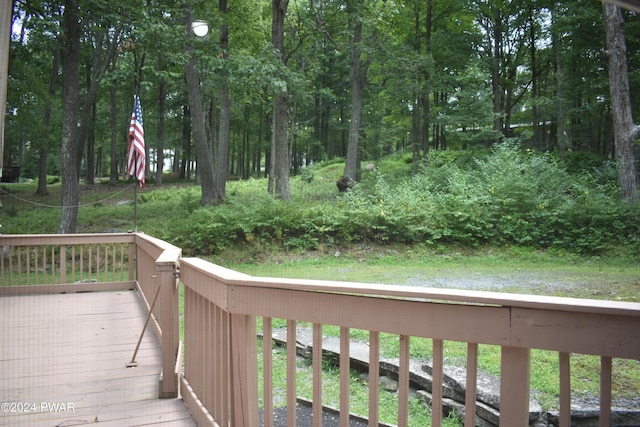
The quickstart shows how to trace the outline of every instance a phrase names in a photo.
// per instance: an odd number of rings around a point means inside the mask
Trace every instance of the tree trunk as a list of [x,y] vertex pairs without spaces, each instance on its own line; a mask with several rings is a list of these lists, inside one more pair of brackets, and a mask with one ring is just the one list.
[[63,113],[61,157],[62,187],[62,211],[58,231],[63,234],[74,233],[76,229],[79,198],[79,180],[77,164],[78,142],[77,136],[78,130],[79,92],[79,51],[81,27],[78,5],[78,0],[65,0],[64,4],[63,25],[63,43],[62,63],[63,85],[62,89],[63,95]]
[[[48,152],[48,147],[42,147],[39,149],[38,168],[38,183],[36,191],[36,195],[43,196],[47,196],[49,193],[47,187],[47,174]],[[45,136],[48,138],[48,135]]]
[[[192,121],[192,129],[197,158],[197,172],[201,187],[201,205],[206,206],[218,203],[220,199],[217,193],[214,178],[213,161],[210,146],[206,135],[204,111],[201,100],[199,77],[195,68],[196,57],[193,54],[193,48],[190,44],[186,44],[186,52],[189,58],[185,66],[185,70],[190,109]],[[189,4],[185,7],[187,28],[190,31],[192,19],[191,16],[191,8]]]
[[623,18],[621,11],[618,7],[608,3],[604,3],[604,10],[607,39],[607,51],[609,63],[609,74],[615,145],[615,158],[617,167],[619,184],[621,188],[623,198],[630,202],[638,200],[637,189],[638,185],[637,168],[635,152],[635,139],[638,134],[639,127],[634,125],[631,106],[627,64],[627,56]]
[[220,75],[221,80],[220,97],[220,117],[219,130],[215,161],[215,180],[219,199],[223,200],[226,195],[226,186],[229,164],[230,130],[230,124],[231,110],[229,91],[227,66],[229,54],[229,42],[228,25],[226,21],[228,11],[227,0],[219,0],[219,11],[224,21],[220,28],[220,47],[225,64]]
[[[564,161],[568,144],[568,128],[566,125],[566,103],[565,99],[566,95],[565,84],[564,64],[563,62],[564,44],[561,35],[555,30],[552,35],[552,41],[555,52],[555,60],[556,70],[555,68],[557,90],[556,88],[557,106],[557,129],[556,134],[558,151],[561,160]],[[554,24],[557,17],[555,8],[552,13],[552,17]]]
[[95,184],[95,126],[96,106],[94,102],[91,107],[91,114],[87,128],[86,147],[87,145],[86,165],[85,178],[86,184],[91,185]]
[[277,96],[274,101],[274,131],[273,140],[274,142],[272,152],[274,182],[274,191],[277,198],[281,200],[289,200],[291,196],[289,183],[290,167],[290,156],[288,142],[288,122],[287,118],[288,112],[288,95],[286,92]]
[[[268,174],[268,194],[275,194],[275,167],[274,169],[275,161],[275,129],[276,125],[275,118],[271,116],[271,127],[272,129],[269,148],[266,150],[265,156],[266,170]],[[275,99],[274,101],[273,111],[275,112]]]
[[[14,9],[14,2],[5,1],[0,4],[0,27],[6,29],[0,35],[0,72],[3,76],[0,79],[0,176],[2,175],[5,140],[5,123],[7,100],[7,90],[9,71],[9,65],[11,45],[11,34],[10,30],[12,23],[12,12]],[[0,200],[0,207],[4,206]]]
[[359,16],[361,14],[355,9],[354,0],[347,1],[347,11],[349,15],[350,23],[351,50],[350,61],[350,77],[351,109],[347,150],[344,174],[342,178],[356,183],[359,179],[360,168],[359,165],[359,137],[361,125],[362,113],[362,92],[363,86],[362,82],[361,61],[362,22]]
[[496,7],[492,7],[492,12],[494,21],[492,34],[493,38],[493,57],[490,65],[493,97],[494,127],[494,131],[498,134],[503,132],[503,108],[503,97],[501,80],[502,46],[502,18],[501,13]]
[[78,140],[76,144],[76,167],[79,172],[84,150],[84,146],[87,141],[91,122],[92,107],[94,105],[101,80],[110,65],[115,53],[122,27],[121,26],[116,29],[109,41],[107,50],[105,54],[104,47],[105,39],[108,39],[109,32],[105,29],[96,35],[94,52],[90,68],[91,72],[88,83],[87,91],[80,114],[80,121],[76,137]]
[[182,139],[183,143],[182,152],[182,157],[179,176],[180,179],[191,179],[190,169],[191,161],[191,117],[189,105],[183,105],[182,132]]
[[[284,88],[281,93],[277,94],[274,99],[273,160],[274,160],[273,169],[274,188],[276,197],[281,200],[289,200],[291,196],[289,181],[290,171],[290,156],[288,144],[288,114],[289,110],[288,101],[288,92]],[[272,43],[275,49],[279,52],[280,58],[286,67],[286,59],[284,47],[284,22],[288,5],[288,0],[272,0]],[[286,77],[281,76],[282,80]]]
[[412,142],[412,173],[416,174],[419,172],[420,160],[420,154],[422,143],[421,111],[420,106],[424,100],[423,96],[414,90],[412,94]]
[[531,3],[529,6],[529,14],[530,58],[531,70],[532,88],[531,92],[532,102],[532,121],[533,131],[532,140],[536,148],[541,152],[544,148],[542,142],[542,136],[540,130],[540,116],[538,108],[538,103],[537,99],[539,94],[538,79],[538,73],[536,53],[537,53],[536,42],[536,33],[534,19],[534,13]]
[[166,104],[166,83],[164,79],[160,80],[158,90],[158,121],[157,138],[158,136],[156,157],[157,161],[157,167],[155,185],[157,186],[161,186],[163,177],[164,167],[164,150],[165,128]]
[[54,50],[54,56],[49,78],[48,97],[45,108],[44,115],[44,125],[45,133],[39,153],[38,182],[36,193],[37,195],[44,196],[48,195],[47,182],[47,171],[48,155],[50,140],[50,132],[52,105],[53,97],[58,79],[58,70],[60,61],[61,51],[60,45],[58,42]]
[[[425,71],[425,88],[423,89],[422,104],[423,111],[422,130],[422,155],[424,165],[428,165],[429,149],[429,134],[430,98],[430,71],[428,67]],[[427,8],[425,22],[425,52],[428,58],[431,58],[432,44],[433,3],[432,0],[427,0]]]
[[[411,112],[412,118],[412,173],[416,174],[419,170],[420,162],[420,153],[422,146],[423,139],[421,123],[421,105],[423,101],[423,96],[421,91],[416,88],[420,87],[421,79],[421,75],[416,75],[415,82],[416,87],[412,92],[412,108]],[[420,12],[420,6],[421,2],[417,2],[414,7],[414,49],[417,54],[420,50],[421,45],[420,40],[421,29]]]
[[109,90],[110,94],[110,131],[111,135],[110,148],[110,173],[109,186],[116,186],[118,179],[118,167],[117,144],[118,129],[117,126],[117,89],[115,85],[112,85]]

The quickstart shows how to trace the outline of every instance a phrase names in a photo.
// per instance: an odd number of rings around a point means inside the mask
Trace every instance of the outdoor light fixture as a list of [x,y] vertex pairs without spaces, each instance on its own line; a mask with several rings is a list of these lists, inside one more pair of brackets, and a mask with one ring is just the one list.
[[208,32],[209,28],[207,22],[199,20],[198,21],[194,21],[191,26],[192,30],[196,36],[200,37],[204,37]]

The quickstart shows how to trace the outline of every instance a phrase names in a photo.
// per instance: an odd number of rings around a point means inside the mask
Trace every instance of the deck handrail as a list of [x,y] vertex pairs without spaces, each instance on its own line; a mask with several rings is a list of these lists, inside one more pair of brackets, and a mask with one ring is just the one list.
[[[640,359],[640,303],[593,300],[475,291],[393,286],[345,282],[254,277],[235,272],[196,258],[182,258],[181,277],[185,291],[185,370],[181,385],[185,399],[199,424],[246,426],[256,425],[258,413],[256,342],[256,316],[264,319],[265,394],[264,399],[265,426],[273,425],[269,372],[271,345],[271,318],[285,319],[287,323],[288,382],[287,405],[289,411],[295,407],[295,330],[299,321],[313,324],[314,343],[314,412],[319,420],[321,400],[321,385],[316,383],[320,364],[316,350],[321,347],[322,325],[335,325],[341,328],[340,368],[343,387],[348,387],[349,345],[349,329],[368,329],[371,334],[370,366],[379,366],[379,334],[383,332],[397,335],[400,341],[400,356],[398,425],[406,425],[408,416],[409,348],[410,337],[432,338],[434,347],[432,424],[438,427],[442,423],[443,341],[467,341],[469,349],[466,412],[465,427],[475,425],[477,344],[501,345],[500,426],[529,426],[529,389],[530,349],[541,349],[559,352],[561,377],[567,377],[569,353],[600,355],[603,366],[600,426],[610,425],[611,358]],[[563,379],[560,391],[560,426],[570,426],[570,384]],[[377,401],[377,382],[370,378],[370,401]],[[377,426],[377,408],[371,406],[367,417]],[[348,394],[341,392],[341,408],[349,408]],[[222,378],[233,387],[216,386],[214,378]],[[347,425],[348,411],[341,411],[341,425]],[[369,373],[377,378],[374,367]]]
[[72,292],[76,290],[88,291],[130,288],[134,286],[135,268],[135,235],[130,233],[109,233],[107,234],[82,234],[0,235],[0,245],[2,249],[0,260],[0,294],[14,294],[40,292]]
[[[135,233],[136,253],[136,264],[137,284],[140,296],[147,310],[152,312],[153,319],[152,326],[154,332],[161,345],[162,355],[162,374],[160,382],[160,398],[166,398],[178,397],[178,383],[179,367],[177,361],[180,360],[179,299],[178,285],[179,263],[182,252],[180,248],[156,238],[140,233]],[[157,303],[152,308],[152,302],[158,294]]]
[[[599,355],[601,362],[600,426],[610,426],[613,358],[640,360],[640,303],[472,291],[328,281],[256,277],[234,271],[198,258],[183,258],[180,248],[141,233],[71,235],[1,235],[0,295],[34,292],[59,292],[135,288],[148,310],[157,291],[158,299],[151,324],[163,350],[160,397],[175,397],[179,391],[199,425],[257,426],[259,410],[257,319],[261,317],[263,354],[262,396],[265,427],[273,426],[272,340],[274,319],[282,319],[286,322],[287,384],[286,396],[289,425],[295,425],[296,389],[296,331],[300,321],[313,325],[313,402],[314,426],[321,426],[322,396],[322,331],[327,324],[340,329],[340,425],[348,425],[349,409],[350,332],[354,329],[369,331],[369,425],[378,425],[378,368],[380,364],[380,333],[396,334],[400,351],[398,374],[399,390],[398,425],[407,426],[410,367],[409,354],[412,337],[433,340],[432,396],[432,420],[435,427],[442,424],[444,341],[467,342],[467,364],[465,403],[465,426],[475,426],[477,385],[478,345],[498,345],[501,349],[500,403],[499,426],[524,426],[529,424],[530,353],[533,348],[558,352],[560,385],[559,426],[568,427],[571,422],[570,354]],[[179,305],[178,283],[184,287],[184,372],[180,374]],[[83,279],[103,276],[103,282]]]

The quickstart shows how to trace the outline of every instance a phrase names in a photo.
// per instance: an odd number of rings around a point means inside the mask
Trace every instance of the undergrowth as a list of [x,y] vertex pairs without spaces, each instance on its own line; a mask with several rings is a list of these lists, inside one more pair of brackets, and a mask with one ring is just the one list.
[[[339,193],[335,184],[344,166],[337,162],[312,166],[291,180],[292,199],[282,202],[266,192],[266,178],[229,182],[225,202],[217,206],[200,206],[200,188],[189,184],[173,184],[156,188],[151,184],[138,192],[137,223],[133,219],[135,213],[134,192],[130,184],[114,188],[109,195],[107,185],[82,186],[78,218],[78,232],[128,231],[135,228],[180,246],[188,255],[211,255],[239,245],[259,251],[315,250],[334,243],[457,245],[473,247],[484,245],[517,245],[541,248],[558,248],[581,254],[594,255],[606,253],[621,245],[639,253],[640,204],[628,204],[620,199],[614,166],[606,164],[572,173],[551,154],[523,151],[515,143],[503,143],[480,155],[471,156],[466,152],[435,152],[430,156],[428,168],[416,175],[410,174],[411,166],[396,155],[379,162],[371,171],[363,171],[363,180],[348,192]],[[5,205],[2,223],[4,233],[55,233],[59,219],[60,184],[51,185],[49,198],[38,198],[21,184],[3,187],[2,200]]]

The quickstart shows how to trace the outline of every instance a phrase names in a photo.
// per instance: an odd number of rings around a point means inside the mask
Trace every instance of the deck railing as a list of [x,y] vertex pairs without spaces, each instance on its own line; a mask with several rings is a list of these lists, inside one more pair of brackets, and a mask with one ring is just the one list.
[[264,426],[273,426],[272,319],[286,320],[287,362],[286,375],[287,425],[294,426],[296,402],[296,326],[303,322],[312,324],[313,418],[315,426],[321,426],[322,396],[322,337],[325,324],[340,327],[340,426],[349,426],[350,330],[355,329],[369,331],[369,412],[369,425],[378,426],[378,378],[380,362],[380,333],[396,335],[400,350],[398,380],[398,425],[407,426],[409,416],[410,346],[413,338],[431,338],[433,345],[432,425],[441,426],[443,419],[443,343],[449,340],[467,343],[465,410],[464,426],[476,426],[478,344],[501,346],[500,404],[499,426],[529,426],[530,380],[530,349],[558,351],[560,371],[559,425],[568,427],[571,423],[570,355],[574,353],[596,355],[602,359],[600,426],[611,426],[611,367],[613,358],[640,359],[640,304],[632,303],[484,292],[318,281],[250,277],[195,258],[181,259],[181,279],[184,285],[185,335],[185,360],[181,388],[183,396],[199,425],[258,426],[258,371],[256,333],[257,316],[262,318],[263,396]]
[[0,235],[0,242],[2,246],[2,256],[0,260],[0,293],[11,294],[41,292],[65,292],[80,288],[87,291],[94,290],[118,289],[135,284],[135,234],[115,234],[34,235]]
[[[371,425],[378,425],[380,333],[394,334],[399,344],[397,424],[406,427],[409,415],[410,351],[412,340],[423,338],[432,339],[432,424],[439,427],[443,422],[444,342],[453,341],[467,343],[464,426],[474,426],[476,413],[478,346],[484,344],[501,346],[500,405],[500,426],[529,426],[530,378],[530,355],[532,348],[558,352],[559,366],[559,426],[571,425],[570,358],[573,353],[599,356],[601,360],[600,426],[611,426],[611,391],[613,358],[640,360],[640,304],[636,303],[352,283],[251,277],[196,258],[181,258],[180,248],[138,233],[109,235],[35,236],[0,236],[3,251],[0,294],[83,290],[137,287],[147,308],[153,306],[152,326],[163,347],[163,374],[161,397],[173,397],[179,391],[199,425],[258,426],[260,399],[266,427],[273,426],[274,398],[272,344],[274,319],[283,319],[287,326],[286,373],[287,424],[294,427],[297,392],[296,369],[297,325],[310,323],[313,334],[312,370],[313,424],[320,427],[323,398],[322,357],[323,327],[338,326],[340,333],[340,426],[349,425],[349,399],[350,336],[353,329],[369,331],[369,409],[366,415]],[[184,374],[176,374],[182,365],[178,334],[178,276],[184,287]],[[258,366],[258,331],[262,336],[262,366]],[[259,381],[264,394],[258,396]],[[94,279],[100,272],[104,279]]]
[[140,233],[115,233],[111,234],[37,235],[0,235],[2,254],[0,261],[0,295],[14,295],[34,293],[53,293],[136,289],[147,311],[153,306],[149,324],[161,345],[163,357],[160,387],[160,397],[174,397],[178,395],[177,367],[181,364],[179,342],[179,301],[177,288],[178,262],[181,250],[165,242]]

